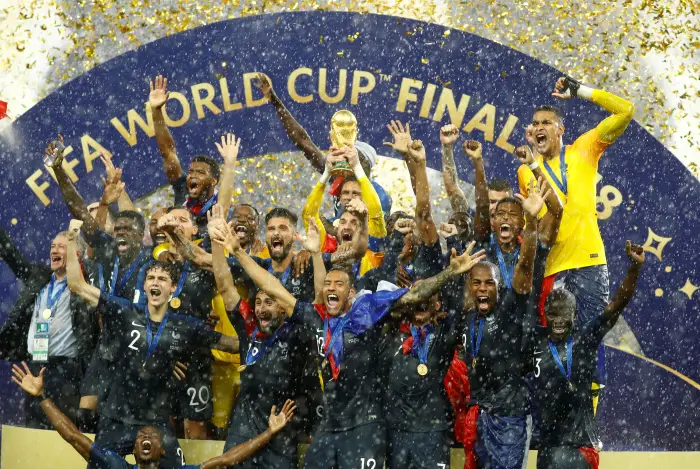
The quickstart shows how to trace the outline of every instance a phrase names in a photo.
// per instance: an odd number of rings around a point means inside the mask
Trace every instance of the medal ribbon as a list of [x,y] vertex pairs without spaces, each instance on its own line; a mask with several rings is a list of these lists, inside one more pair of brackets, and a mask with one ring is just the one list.
[[423,365],[427,363],[429,349],[434,328],[431,324],[419,329],[412,325],[411,324],[410,329],[413,340],[411,351],[413,355],[418,357],[419,362]]
[[146,306],[146,333],[147,343],[148,347],[146,356],[144,362],[145,363],[155,350],[166,325],[168,317],[168,314],[165,315],[156,333],[155,337],[153,336],[148,308]]
[[181,293],[184,286],[185,281],[189,273],[189,261],[185,261],[184,265],[183,270],[179,279],[176,291],[173,293],[171,299],[173,298],[177,298]]
[[561,180],[558,178],[549,164],[546,159],[543,159],[544,166],[553,181],[564,195],[568,195],[567,193],[568,187],[566,170],[565,159],[565,148],[567,147],[562,147],[560,154],[560,166]]
[[48,286],[48,290],[46,300],[46,305],[47,309],[52,309],[55,304],[67,288],[67,279],[57,282],[61,284],[59,288],[55,294],[53,293],[56,280],[55,279],[55,274],[52,274],[51,279]]
[[218,200],[218,189],[215,189],[214,194],[201,206],[197,200],[193,200],[188,197],[184,205],[194,214],[198,217],[201,213],[205,215]]
[[251,337],[251,345],[249,346],[246,358],[246,366],[254,365],[258,359],[262,357],[268,348],[272,346],[282,332],[287,331],[289,324],[285,322],[270,336],[261,341],[257,353],[253,353],[255,348],[253,345],[256,341],[256,337],[260,334],[257,327],[254,330]]
[[562,361],[555,344],[550,340],[548,341],[550,350],[552,354],[554,360],[558,368],[564,377],[565,377],[566,381],[570,383],[572,372],[573,336],[569,336],[566,346],[567,364],[566,370],[564,367]]
[[512,280],[513,280],[515,264],[516,264],[519,256],[520,247],[516,248],[514,252],[514,256],[513,261],[510,265],[506,265],[504,257],[500,247],[496,241],[494,236],[492,233],[491,240],[491,244],[495,246],[495,249],[504,283],[509,290],[512,286]]
[[474,332],[475,330],[475,325],[476,313],[472,318],[470,332],[470,341],[471,351],[473,359],[477,358],[483,334],[483,331],[485,320],[482,318],[479,319],[479,329],[477,337],[475,342]]
[[[116,256],[111,279],[110,289],[107,293],[112,295],[119,296],[119,294],[125,285],[136,270],[144,256],[144,252],[142,250],[131,264],[117,285],[117,281],[120,262],[119,256]],[[104,283],[103,272],[103,268],[102,264],[98,264],[99,284],[100,290],[103,290]]]

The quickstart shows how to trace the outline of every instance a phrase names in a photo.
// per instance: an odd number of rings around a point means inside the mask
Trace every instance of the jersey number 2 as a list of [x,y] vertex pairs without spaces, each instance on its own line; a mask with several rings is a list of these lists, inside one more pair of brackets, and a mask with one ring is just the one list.
[[140,332],[137,330],[132,330],[130,335],[134,338],[128,347],[131,349],[138,351],[139,350],[134,344],[139,340],[140,336]]

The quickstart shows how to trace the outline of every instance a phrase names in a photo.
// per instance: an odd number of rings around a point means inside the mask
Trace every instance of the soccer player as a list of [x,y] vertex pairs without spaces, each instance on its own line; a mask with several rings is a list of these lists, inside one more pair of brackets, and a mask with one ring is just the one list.
[[[196,155],[191,162],[186,175],[183,172],[176,150],[174,141],[164,120],[163,108],[168,100],[167,81],[162,75],[158,75],[155,80],[150,82],[149,104],[152,114],[157,145],[162,156],[165,173],[175,193],[175,206],[184,206],[194,215],[198,229],[198,237],[205,237],[207,221],[206,214],[220,198],[227,212],[230,205],[233,189],[233,179],[237,157],[240,146],[240,140],[230,133],[222,137],[221,144],[215,143],[225,163],[221,171],[218,162],[207,155]],[[217,188],[221,176],[221,195]]]
[[238,352],[238,342],[236,338],[215,333],[195,318],[177,314],[177,309],[171,309],[168,300],[179,289],[178,273],[172,264],[154,263],[146,268],[143,289],[147,298],[143,309],[128,301],[113,297],[84,281],[74,249],[79,223],[74,220],[68,233],[68,246],[66,267],[68,283],[68,288],[102,313],[104,327],[117,332],[115,336],[119,342],[115,371],[100,420],[95,441],[104,448],[127,454],[139,429],[145,425],[155,426],[163,433],[165,454],[160,466],[167,468],[177,467],[183,464],[180,449],[169,422],[174,384],[170,381],[174,361],[186,362],[193,348],[203,346],[233,353]]
[[[580,136],[570,145],[562,144],[565,129],[562,111],[553,106],[541,106],[536,109],[531,122],[534,133],[534,149],[538,155],[530,166],[522,166],[517,170],[521,193],[527,195],[530,184],[535,177],[533,170],[541,166],[548,181],[565,205],[559,233],[547,260],[544,287],[544,295],[556,286],[563,286],[574,294],[577,303],[576,328],[592,320],[604,310],[609,298],[609,277],[604,247],[598,224],[596,204],[596,186],[598,163],[603,153],[624,131],[633,117],[634,105],[628,101],[605,91],[593,89],[567,77],[562,77],[556,81],[553,96],[563,100],[579,97],[599,105],[612,114],[601,122],[593,129]],[[599,348],[599,374],[595,377],[594,394],[603,380],[604,348]]]
[[[217,289],[221,294],[228,314],[239,338],[241,353],[241,388],[233,408],[231,424],[225,446],[225,450],[247,440],[265,428],[267,417],[267,409],[282,402],[286,396],[296,396],[302,393],[302,374],[310,348],[312,336],[303,327],[286,322],[285,312],[276,301],[262,290],[258,290],[251,298],[254,303],[254,312],[242,308],[242,301],[235,286],[224,253],[224,245],[233,246],[233,236],[223,218],[220,207],[214,206],[209,224],[209,232],[212,239],[213,270],[217,281]],[[246,462],[243,467],[293,468],[297,466],[297,441],[290,427],[276,438],[272,444]],[[315,268],[322,279],[326,270],[320,257],[318,231],[313,224],[304,247],[315,253]]]
[[[44,368],[34,377],[27,365],[23,362],[23,368],[13,364],[13,381],[38,403],[53,428],[88,462],[99,469],[158,469],[165,451],[163,444],[163,434],[158,428],[151,426],[144,426],[138,430],[129,450],[135,456],[136,466],[131,466],[116,452],[105,449],[82,434],[76,426],[44,392],[45,388]],[[243,462],[269,443],[277,433],[283,429],[293,416],[296,409],[293,401],[287,400],[277,415],[275,405],[271,408],[266,430],[253,438],[227,451],[222,455],[208,460],[198,465],[181,465],[182,469],[226,469],[231,465]]]
[[611,330],[635,292],[638,277],[645,259],[643,248],[626,241],[626,253],[632,262],[622,283],[612,300],[599,315],[579,328],[573,327],[578,308],[574,295],[563,288],[553,289],[546,298],[545,307],[547,326],[537,332],[531,353],[536,395],[541,411],[540,445],[537,463],[537,469],[598,469],[600,440],[593,409],[593,401],[589,388],[596,365],[597,350],[607,332]]
[[520,468],[528,451],[527,440],[526,396],[523,378],[522,342],[523,324],[531,291],[537,241],[537,215],[544,203],[534,192],[522,204],[525,214],[525,223],[520,251],[509,288],[501,295],[499,285],[500,281],[499,268],[489,262],[482,262],[474,266],[468,275],[466,288],[470,291],[474,306],[466,315],[463,337],[463,345],[471,392],[467,420],[471,423],[467,430],[475,441],[473,453],[469,452],[469,441],[465,441],[465,452],[471,459],[475,454],[477,467],[502,468]]
[[239,261],[256,284],[280,305],[294,323],[303,325],[317,335],[318,350],[323,360],[321,375],[324,388],[324,416],[305,457],[305,468],[383,467],[386,441],[380,386],[385,377],[379,375],[377,345],[381,335],[381,328],[390,309],[396,309],[426,300],[436,292],[450,279],[467,271],[483,257],[483,253],[466,253],[462,256],[453,256],[449,267],[438,275],[422,281],[410,290],[383,291],[355,296],[354,276],[345,270],[333,269],[327,273],[319,296],[314,304],[297,301],[280,283],[275,277],[260,267],[235,243],[236,238],[232,238],[233,244],[226,247]]

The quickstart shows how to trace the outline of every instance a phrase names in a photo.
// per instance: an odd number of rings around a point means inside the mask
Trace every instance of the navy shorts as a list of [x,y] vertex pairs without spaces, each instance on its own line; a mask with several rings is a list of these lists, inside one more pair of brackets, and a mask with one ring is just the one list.
[[213,415],[212,388],[212,365],[213,359],[209,349],[204,349],[195,353],[188,366],[185,381],[177,381],[178,385],[176,393],[176,403],[175,416],[192,421],[210,421]]
[[303,469],[326,469],[330,468],[345,469],[384,469],[386,446],[386,430],[383,424],[377,423],[372,423],[341,432],[330,432],[318,430],[314,435],[305,457]]
[[449,469],[450,465],[449,431],[430,432],[420,433],[388,429],[387,469]]
[[[537,469],[598,469],[598,462],[597,451],[592,448],[582,448],[559,446],[561,447],[552,447],[542,448],[538,451],[537,464]],[[587,454],[590,458],[585,458]]]
[[95,350],[81,383],[80,392],[81,396],[98,396],[99,401],[103,401],[105,398],[110,386],[112,376],[114,376],[113,367],[113,363],[101,357],[99,351]]

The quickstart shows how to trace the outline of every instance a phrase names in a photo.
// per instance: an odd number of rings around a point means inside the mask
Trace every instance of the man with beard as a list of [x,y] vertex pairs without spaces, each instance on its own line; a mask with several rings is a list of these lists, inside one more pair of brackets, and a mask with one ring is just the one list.
[[[83,222],[81,230],[92,250],[92,255],[97,264],[96,280],[99,288],[109,294],[130,300],[134,299],[137,288],[137,273],[148,262],[150,249],[142,244],[145,228],[145,222],[141,214],[132,210],[121,211],[115,215],[112,235],[107,233],[99,228],[98,223],[90,214],[88,207],[72,183],[63,166],[63,146],[52,142],[45,151],[54,157],[52,167],[65,202],[74,217]],[[81,394],[80,407],[76,420],[80,428],[87,432],[94,432],[97,425],[97,413],[99,397],[108,389],[110,376],[113,374],[110,368],[114,358],[114,347],[110,338],[110,331],[104,331],[100,336],[99,342],[81,385]],[[119,199],[124,191],[124,184],[121,180],[121,169],[115,168],[108,157],[103,154],[102,159],[108,172],[103,180],[104,188],[99,207],[108,207]],[[58,141],[62,144],[63,140],[60,136]]]
[[[72,253],[77,235],[77,229],[72,222],[68,236],[68,249],[66,266],[68,286],[71,292],[81,297],[90,305],[102,312],[106,328],[114,331],[119,344],[115,372],[99,424],[95,442],[103,448],[112,450],[123,455],[131,450],[136,435],[143,426],[153,426],[163,433],[165,454],[160,464],[164,468],[179,467],[184,463],[181,450],[169,424],[173,386],[170,380],[174,361],[186,361],[190,349],[198,347],[213,347],[233,353],[238,351],[238,339],[213,332],[201,321],[179,314],[169,304],[168,299],[181,289],[178,272],[173,265],[155,262],[146,268],[143,289],[146,300],[143,309],[125,300],[112,296],[86,283],[82,275],[76,254]],[[90,461],[88,468],[97,467],[97,461]]]
[[[191,162],[186,175],[183,174],[181,164],[175,148],[175,143],[165,122],[163,109],[169,97],[167,90],[167,79],[159,74],[150,84],[149,103],[153,119],[156,141],[162,157],[166,176],[174,191],[176,206],[185,206],[194,216],[198,229],[198,236],[204,238],[206,234],[207,219],[206,214],[220,198],[226,212],[230,206],[233,189],[233,181],[240,140],[230,133],[222,137],[221,144],[216,143],[217,148],[224,161],[223,171],[221,173],[218,162],[207,155],[196,155]],[[221,175],[221,195],[216,188]]]
[[[6,233],[3,229],[0,233],[0,256],[25,285],[0,332],[0,357],[7,360],[18,361],[31,359],[30,366],[36,373],[42,367],[46,367],[47,385],[46,391],[55,401],[57,406],[64,412],[75,418],[78,411],[80,396],[79,390],[83,372],[93,353],[99,332],[96,314],[83,300],[67,290],[66,271],[66,260],[69,247],[65,232],[57,234],[51,243],[49,252],[50,268],[40,264],[29,264]],[[31,428],[50,428],[49,423],[36,402],[27,398],[24,403],[25,425]],[[79,244],[74,244],[72,248],[79,250],[78,255],[82,257],[88,247],[81,238]],[[94,275],[94,270],[90,265],[90,275]]]
[[[356,277],[360,277],[368,271],[381,265],[383,253],[379,251],[379,243],[375,241],[386,237],[386,229],[383,211],[378,194],[368,178],[359,160],[357,149],[353,147],[345,147],[340,149],[332,148],[330,153],[326,159],[324,172],[309,196],[302,212],[302,217],[306,225],[308,219],[315,218],[321,228],[322,252],[332,252],[336,249],[327,249],[327,243],[335,243],[339,246],[352,240],[354,230],[351,226],[353,222],[345,216],[345,210],[350,202],[358,199],[366,205],[368,214],[368,233],[370,238],[375,240],[362,258]],[[342,160],[347,161],[355,174],[355,178],[345,178],[341,190],[340,203],[344,210],[339,219],[335,239],[331,240],[326,236],[326,230],[320,217],[320,210],[325,189],[330,177],[330,172],[335,162]]]
[[[223,298],[227,314],[230,318],[240,342],[241,355],[241,388],[233,409],[225,450],[243,442],[262,431],[266,427],[267,409],[283,402],[286,396],[297,396],[302,394],[302,374],[310,348],[311,336],[305,329],[285,321],[285,312],[276,301],[262,290],[258,290],[251,297],[254,303],[254,312],[244,306],[236,288],[224,252],[224,246],[233,250],[238,242],[238,237],[231,233],[223,218],[220,207],[215,206],[210,217],[209,232],[212,239],[213,270],[217,281],[217,288]],[[297,444],[294,428],[288,428],[266,448],[244,463],[243,467],[255,468],[259,467],[294,468],[297,464]],[[303,246],[315,254],[315,266],[321,279],[325,270],[320,257],[318,231],[312,229]],[[271,217],[267,226],[276,231],[280,230],[274,227],[277,222]],[[276,247],[271,250],[274,257],[277,251]],[[280,212],[273,215],[285,214]]]
[[607,332],[611,330],[634,294],[638,277],[645,259],[643,248],[626,241],[626,253],[632,262],[623,281],[613,299],[598,316],[578,329],[573,328],[577,307],[574,295],[565,289],[555,289],[546,297],[545,308],[547,326],[539,330],[534,339],[530,353],[535,381],[535,394],[541,409],[540,445],[537,463],[537,469],[598,469],[600,440],[593,409],[593,401],[589,388],[596,366],[598,348]]
[[[545,294],[555,287],[565,287],[575,295],[577,304],[576,329],[593,320],[604,309],[609,297],[609,277],[604,247],[598,224],[596,201],[596,184],[598,176],[598,163],[604,152],[624,131],[633,117],[634,105],[628,101],[605,91],[593,89],[567,77],[557,79],[552,95],[558,99],[567,100],[578,97],[599,105],[612,114],[601,122],[593,129],[580,136],[570,145],[563,145],[564,125],[562,112],[554,106],[541,106],[536,109],[531,123],[534,135],[534,149],[538,155],[530,167],[521,166],[518,171],[518,178],[522,194],[527,194],[528,188],[535,177],[532,171],[537,167],[544,167],[546,178],[564,204],[560,232],[548,258],[545,272],[546,278],[543,289]],[[604,347],[599,347],[599,367],[592,386],[593,393],[597,395],[599,387],[604,384]]]
[[[130,465],[116,452],[104,449],[79,431],[76,426],[56,405],[51,398],[45,396],[45,369],[41,370],[38,376],[34,376],[24,362],[22,368],[14,364],[12,380],[39,403],[41,408],[51,424],[65,441],[69,443],[85,460],[92,463],[102,469],[156,469],[160,467],[160,461],[164,453],[162,433],[156,428],[151,426],[145,426],[138,430],[131,450],[137,465]],[[270,442],[277,432],[281,431],[294,415],[295,409],[293,401],[287,400],[278,415],[274,406],[270,412],[267,429],[257,436],[233,448],[222,455],[208,460],[198,465],[182,465],[181,469],[225,469],[232,465],[244,461]]]
[[[314,304],[297,301],[272,274],[261,268],[237,246],[233,237],[233,244],[226,247],[238,260],[256,284],[282,308],[293,323],[302,325],[314,332],[321,328],[323,336],[318,340],[319,354],[323,359],[320,373],[324,389],[324,416],[305,457],[305,468],[383,467],[386,442],[380,388],[382,378],[379,374],[377,345],[381,335],[381,329],[391,308],[397,309],[423,301],[435,294],[448,280],[468,271],[475,263],[482,259],[483,253],[466,253],[462,256],[453,256],[449,267],[441,273],[418,284],[410,290],[402,289],[363,294],[355,297],[354,276],[345,270],[334,268],[326,274]],[[315,254],[314,267],[319,265]]]

